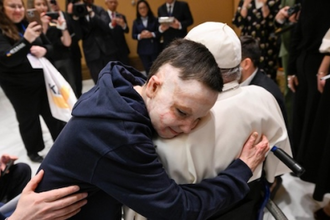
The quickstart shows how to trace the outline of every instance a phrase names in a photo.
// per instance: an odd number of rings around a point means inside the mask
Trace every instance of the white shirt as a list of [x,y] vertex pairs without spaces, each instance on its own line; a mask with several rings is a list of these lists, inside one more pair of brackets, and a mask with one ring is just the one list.
[[[174,0],[174,2],[170,4],[168,3],[166,3],[167,13],[168,11],[170,15],[171,14],[172,15],[175,2]],[[170,7],[170,11],[169,10]]]
[[256,69],[246,80],[241,83],[240,82],[240,86],[246,86],[250,85],[251,82],[255,76],[258,70],[258,68],[256,68]]

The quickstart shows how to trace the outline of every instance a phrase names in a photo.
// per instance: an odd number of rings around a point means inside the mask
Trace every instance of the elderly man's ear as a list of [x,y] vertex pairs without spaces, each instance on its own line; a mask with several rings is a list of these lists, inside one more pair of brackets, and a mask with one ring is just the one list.
[[162,83],[162,82],[161,78],[157,75],[153,75],[149,80],[146,86],[146,94],[148,98],[152,98],[155,97],[156,93],[160,90]]

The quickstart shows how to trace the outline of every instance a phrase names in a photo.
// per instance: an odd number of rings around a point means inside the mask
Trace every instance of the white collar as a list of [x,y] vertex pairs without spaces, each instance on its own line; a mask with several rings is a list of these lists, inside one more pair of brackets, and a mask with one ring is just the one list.
[[176,1],[171,2],[173,3],[166,3],[167,9],[169,6],[173,6],[171,7],[173,8]]
[[222,92],[224,92],[235,89],[239,87],[239,85],[238,81],[235,80],[224,84]]
[[223,87],[223,91],[219,93],[217,101],[229,98],[241,92],[242,88],[239,87],[239,84],[237,80],[227,83],[225,83]]
[[256,68],[256,69],[246,80],[241,83],[240,82],[240,86],[246,86],[250,85],[251,82],[255,76],[258,70],[258,68]]

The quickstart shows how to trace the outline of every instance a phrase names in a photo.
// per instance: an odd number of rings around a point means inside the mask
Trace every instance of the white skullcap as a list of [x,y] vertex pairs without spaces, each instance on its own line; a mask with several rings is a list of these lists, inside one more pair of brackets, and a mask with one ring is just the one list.
[[219,68],[230,69],[228,68],[233,68],[239,65],[241,61],[241,44],[239,39],[235,32],[226,24],[219,22],[206,22],[197,26],[190,30],[185,39],[191,40],[202,44],[206,46],[213,55],[215,59],[218,64]]

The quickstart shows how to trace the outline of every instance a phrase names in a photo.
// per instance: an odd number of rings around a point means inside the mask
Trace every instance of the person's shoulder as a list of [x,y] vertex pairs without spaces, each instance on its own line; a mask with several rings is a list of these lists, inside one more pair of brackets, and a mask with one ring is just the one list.
[[278,85],[269,77],[264,73],[260,71],[259,70],[253,79],[250,84],[253,85],[257,85],[263,87],[267,89],[268,88],[278,90],[280,91]]
[[248,85],[250,86],[246,86],[242,87],[245,92],[249,94],[254,96],[265,97],[273,96],[270,92],[270,91],[263,87],[259,85]]
[[93,12],[94,11],[96,11],[101,12],[102,10],[102,12],[105,11],[106,11],[103,7],[96,5],[92,5]]
[[161,4],[158,8],[159,9],[165,7],[166,9],[166,3]]

